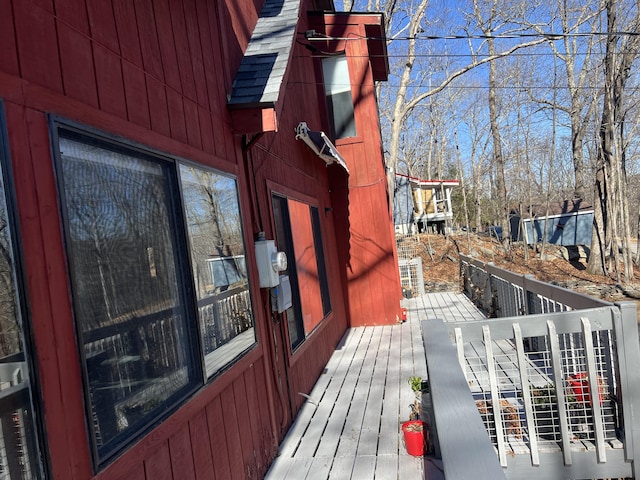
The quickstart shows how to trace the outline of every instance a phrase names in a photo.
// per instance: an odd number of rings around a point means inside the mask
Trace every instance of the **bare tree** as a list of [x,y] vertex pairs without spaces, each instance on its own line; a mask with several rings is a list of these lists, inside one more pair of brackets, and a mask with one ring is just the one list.
[[[423,28],[425,12],[429,4],[429,0],[421,0],[411,14],[408,26],[405,30],[407,34],[407,46],[406,51],[402,56],[402,61],[398,75],[399,83],[393,86],[394,105],[390,116],[388,138],[388,147],[386,159],[387,173],[390,192],[393,192],[393,185],[398,165],[402,133],[406,127],[407,121],[413,113],[415,108],[442,91],[457,79],[480,66],[490,64],[495,60],[506,57],[521,49],[541,44],[545,39],[537,39],[512,45],[503,51],[499,52],[494,49],[487,55],[481,55],[469,42],[471,62],[454,70],[443,78],[434,86],[415,85],[415,76],[413,72],[417,57],[417,46],[418,36]],[[394,199],[390,196],[391,205]]]
[[[633,276],[632,254],[629,243],[630,239],[629,214],[626,183],[624,141],[624,101],[625,87],[630,75],[631,66],[637,57],[640,44],[640,11],[636,4],[622,14],[630,21],[624,26],[619,18],[621,3],[614,0],[605,0],[606,18],[606,42],[604,62],[604,92],[597,157],[595,215],[592,239],[592,252],[587,270],[591,273],[606,274],[613,268],[618,280],[621,280],[620,259],[623,263],[625,280],[630,281]],[[609,265],[605,262],[606,252],[612,256]]]
[[[557,0],[556,6],[559,23],[561,30],[557,35],[550,35],[548,44],[557,59],[563,63],[565,71],[566,90],[568,94],[568,103],[563,103],[554,97],[553,101],[540,98],[532,98],[538,104],[547,105],[568,115],[571,129],[571,150],[575,177],[573,197],[577,199],[584,199],[591,194],[587,187],[588,183],[584,154],[584,143],[599,94],[588,87],[597,84],[596,76],[598,71],[593,51],[598,39],[596,35],[584,35],[588,32],[598,32],[599,20],[602,8],[598,2],[585,2],[581,0]],[[547,34],[540,24],[530,23],[531,28],[543,35]],[[553,84],[553,91],[560,87]],[[562,44],[560,49],[558,43]]]
[[[489,91],[488,100],[491,134],[493,142],[493,153],[495,180],[495,189],[498,197],[499,207],[499,222],[502,228],[502,241],[508,245],[510,238],[509,213],[504,168],[504,159],[500,131],[498,124],[497,93],[497,66],[495,61],[489,64]],[[482,32],[486,36],[489,56],[496,56],[494,33],[501,27],[495,23],[498,19],[497,0],[492,4],[487,18],[483,18],[483,14],[479,5],[478,0],[474,0],[474,15]]]

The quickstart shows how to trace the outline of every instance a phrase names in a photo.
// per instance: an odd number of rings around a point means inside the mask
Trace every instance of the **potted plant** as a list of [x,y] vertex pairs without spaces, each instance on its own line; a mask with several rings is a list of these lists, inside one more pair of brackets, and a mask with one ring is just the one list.
[[418,420],[422,418],[421,404],[422,400],[422,378],[419,376],[411,376],[408,380],[409,385],[414,393],[414,403],[410,404],[411,411],[410,416],[410,420]]
[[428,452],[429,444],[428,426],[423,420],[421,404],[423,388],[422,379],[420,376],[412,376],[407,380],[415,396],[414,401],[410,406],[411,412],[410,411],[409,421],[403,423],[402,428],[406,449],[409,454],[415,456],[423,456],[426,450]]
[[407,453],[413,456],[423,456],[425,452],[425,432],[427,432],[426,426],[424,422],[420,420],[410,420],[403,423],[402,428]]

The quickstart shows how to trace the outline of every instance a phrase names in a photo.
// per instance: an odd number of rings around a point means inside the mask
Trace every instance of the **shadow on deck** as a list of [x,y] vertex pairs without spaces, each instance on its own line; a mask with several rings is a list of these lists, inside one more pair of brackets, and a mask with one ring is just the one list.
[[[636,369],[639,358],[635,318],[630,305],[609,305],[572,311],[568,306],[543,314],[487,319],[463,293],[430,293],[402,301],[407,311],[407,322],[393,326],[353,328],[347,331],[280,447],[278,455],[266,476],[267,480],[292,479],[420,479],[435,480],[446,479],[615,478],[635,477],[636,458],[640,458],[640,426],[633,399],[640,398]],[[431,393],[423,395],[424,413],[435,434],[436,457],[412,457],[406,453],[400,425],[408,419],[414,396],[407,379],[412,376],[428,377]],[[553,385],[555,393],[547,401],[556,425],[541,427],[535,391]],[[500,398],[501,411],[514,412],[515,417],[482,413],[482,402],[490,412],[493,398]],[[578,391],[569,382],[575,369],[586,373]],[[602,410],[593,408],[589,391],[599,391]],[[579,302],[593,302],[581,297]]]
[[402,301],[408,312],[406,323],[390,326],[353,328],[348,330],[279,448],[279,453],[266,476],[268,480],[293,479],[297,480],[348,479],[419,479],[438,480],[444,478],[440,461],[431,456],[415,457],[407,455],[400,427],[403,422],[408,420],[414,395],[408,383],[409,376],[427,377],[427,370],[420,321],[438,318],[450,321],[484,318],[464,295],[457,293],[433,293]]

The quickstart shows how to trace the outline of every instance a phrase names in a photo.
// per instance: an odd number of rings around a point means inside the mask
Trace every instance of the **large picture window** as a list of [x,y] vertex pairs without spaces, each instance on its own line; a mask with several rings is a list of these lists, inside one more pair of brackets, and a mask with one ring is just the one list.
[[83,349],[93,432],[98,456],[102,459],[107,457],[200,381],[194,358],[197,344],[187,322],[192,307],[184,293],[184,265],[179,237],[180,221],[172,201],[171,170],[167,164],[116,149],[62,130],[59,140],[70,269],[74,301],[74,311]]
[[278,248],[285,251],[289,260],[285,274],[289,276],[292,292],[292,305],[285,313],[287,319],[290,343],[294,349],[302,343],[308,334],[312,332],[331,311],[331,307],[318,209],[303,202],[274,195],[273,200],[274,216]]
[[204,382],[203,369],[210,375],[227,366],[255,343],[251,303],[249,294],[236,182],[232,178],[175,161],[148,150],[121,144],[65,125],[57,125],[58,170],[75,316],[85,375],[88,423],[92,435],[97,466],[103,464],[172,411]]
[[218,372],[233,359],[255,343],[251,302],[245,256],[245,250],[236,181],[230,177],[194,166],[181,165],[181,180],[191,251],[193,275],[198,303],[198,313],[205,359],[206,374],[210,376]]
[[[22,293],[19,287],[16,247],[14,224],[8,185],[8,151],[0,132],[0,305],[0,478],[9,480],[40,479],[44,477],[40,467],[43,463],[39,449],[37,422],[35,417],[34,398],[31,387],[32,381],[28,350],[25,341],[25,330],[20,299]],[[0,103],[0,130],[4,128],[4,114]]]

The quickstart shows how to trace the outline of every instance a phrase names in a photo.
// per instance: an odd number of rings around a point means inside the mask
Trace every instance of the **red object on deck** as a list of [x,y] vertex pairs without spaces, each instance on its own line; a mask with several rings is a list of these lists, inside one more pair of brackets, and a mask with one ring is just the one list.
[[427,427],[425,423],[419,420],[413,420],[402,423],[402,427],[407,453],[413,456],[423,456],[425,451],[425,434]]
[[[588,379],[588,375],[585,371],[568,377],[568,382],[578,402],[587,403],[591,406],[591,399],[590,388]],[[600,386],[602,382],[601,378],[598,375],[599,395],[599,404],[602,404],[603,396]]]
[[407,309],[405,308],[401,308],[401,319],[404,323],[407,319]]

